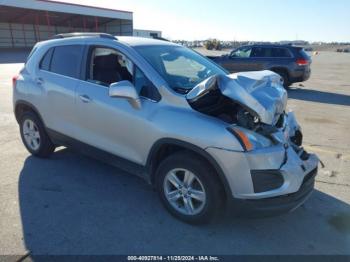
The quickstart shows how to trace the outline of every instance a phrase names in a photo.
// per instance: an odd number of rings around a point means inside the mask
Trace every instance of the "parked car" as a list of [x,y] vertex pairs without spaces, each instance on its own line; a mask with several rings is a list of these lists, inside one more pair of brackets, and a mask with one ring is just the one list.
[[214,61],[232,73],[245,71],[268,70],[278,73],[282,78],[284,87],[288,87],[295,82],[302,82],[309,79],[311,72],[310,66],[312,61],[309,55],[302,49],[304,48],[288,45],[273,45],[265,44],[263,45],[253,45],[243,46],[233,51],[228,55],[224,55],[220,57],[209,57]]
[[240,73],[231,75],[211,61],[191,50],[176,44],[164,41],[131,37],[115,37],[107,34],[78,33],[58,35],[55,39],[36,44],[19,76],[13,78],[13,100],[15,116],[19,124],[21,137],[27,150],[35,156],[45,158],[50,156],[58,146],[68,146],[101,159],[142,177],[157,189],[163,204],[170,213],[188,223],[206,223],[231,204],[237,209],[262,214],[272,214],[294,210],[307,199],[313,190],[318,163],[318,156],[305,152],[302,147],[302,132],[293,114],[286,111],[287,95],[277,74],[269,71]]

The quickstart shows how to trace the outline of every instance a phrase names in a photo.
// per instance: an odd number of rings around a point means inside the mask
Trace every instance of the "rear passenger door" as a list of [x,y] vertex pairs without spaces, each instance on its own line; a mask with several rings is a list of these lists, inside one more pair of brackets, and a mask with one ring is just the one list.
[[251,56],[251,64],[250,71],[257,71],[267,69],[269,64],[271,61],[271,49],[266,47],[255,47],[252,49]]
[[270,65],[270,68],[273,67],[289,68],[290,64],[294,62],[293,56],[289,49],[288,49],[284,47],[273,47],[275,48],[271,48],[271,55],[273,62],[274,63]]
[[40,63],[36,81],[38,88],[42,89],[44,97],[42,100],[42,115],[47,128],[65,135],[75,137],[76,125],[75,98],[75,94],[78,83],[78,79],[80,78],[81,64],[84,46],[76,44],[78,45],[63,45],[50,48],[46,53]]

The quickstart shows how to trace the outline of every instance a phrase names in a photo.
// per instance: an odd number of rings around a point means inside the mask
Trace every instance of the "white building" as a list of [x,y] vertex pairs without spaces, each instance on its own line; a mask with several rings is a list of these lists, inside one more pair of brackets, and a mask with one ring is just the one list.
[[75,4],[44,0],[2,0],[0,3],[0,48],[32,47],[36,42],[48,39],[53,35],[61,33],[76,32],[102,32],[109,33],[113,35],[133,35],[133,13],[131,12],[112,9],[88,6]]
[[133,36],[143,37],[150,38],[162,38],[162,32],[160,31],[148,30],[138,29],[134,29],[133,32]]

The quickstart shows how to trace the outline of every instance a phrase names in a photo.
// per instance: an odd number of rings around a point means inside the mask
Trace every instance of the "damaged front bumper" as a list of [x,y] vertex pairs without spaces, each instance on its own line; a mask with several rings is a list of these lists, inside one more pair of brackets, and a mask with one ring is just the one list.
[[279,210],[283,212],[294,209],[303,203],[312,192],[314,185],[314,179],[317,173],[317,169],[319,160],[317,156],[313,154],[309,154],[292,141],[302,139],[296,138],[297,134],[301,134],[300,128],[296,121],[293,112],[285,116],[283,125],[279,130],[272,135],[277,143],[270,147],[255,150],[248,152],[240,152],[210,147],[206,149],[216,160],[222,168],[232,192],[234,201],[242,200],[246,207],[251,207],[260,211],[264,210],[270,212]]
[[234,210],[239,211],[239,215],[260,216],[270,216],[289,212],[293,211],[303,204],[309,197],[312,193],[314,188],[315,180],[317,173],[317,168],[313,170],[305,176],[301,185],[298,191],[294,193],[277,196],[275,197],[259,199],[233,199],[230,204],[236,209]]

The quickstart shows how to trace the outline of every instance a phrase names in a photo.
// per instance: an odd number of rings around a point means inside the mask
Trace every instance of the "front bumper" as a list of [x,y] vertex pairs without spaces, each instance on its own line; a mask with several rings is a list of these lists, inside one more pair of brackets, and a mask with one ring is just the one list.
[[[279,142],[274,146],[260,149],[248,152],[241,152],[210,147],[206,149],[215,159],[222,168],[232,193],[232,200],[241,200],[247,207],[251,206],[255,206],[254,210],[271,209],[281,209],[282,212],[290,210],[302,204],[310,194],[313,188],[319,160],[317,156],[313,154],[308,154],[294,144],[291,140],[300,129],[292,112],[286,116],[284,127],[279,130],[274,136]],[[264,172],[277,173],[283,177],[282,183],[278,187],[267,191],[257,190],[256,186],[253,182],[253,172],[257,172],[263,174]]]
[[297,192],[285,195],[269,198],[250,200],[236,199],[232,199],[231,204],[233,208],[239,215],[258,216],[271,216],[289,212],[291,212],[296,209],[300,206],[309,198],[313,191],[315,182],[315,178],[317,174],[317,168],[306,175],[304,180],[300,188]]

